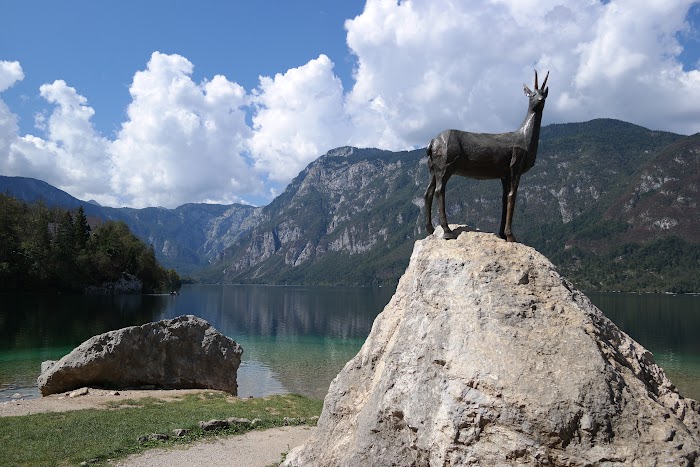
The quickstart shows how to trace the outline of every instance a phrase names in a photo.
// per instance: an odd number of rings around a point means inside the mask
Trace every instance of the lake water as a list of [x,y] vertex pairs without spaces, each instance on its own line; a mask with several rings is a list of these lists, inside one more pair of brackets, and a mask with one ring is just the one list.
[[[194,285],[183,287],[179,296],[161,295],[103,297],[69,296],[0,296],[0,403],[18,393],[26,397],[39,397],[36,381],[41,361],[59,358],[93,335],[131,325],[188,314],[201,316],[244,348],[243,360],[238,372],[239,395],[243,397],[292,392],[318,398],[324,398],[330,382],[340,370],[358,351],[370,331],[374,319],[394,294],[391,288],[284,287],[247,285]],[[590,293],[591,300],[628,334],[655,354],[656,359],[684,395],[700,400],[700,296],[615,294]]]

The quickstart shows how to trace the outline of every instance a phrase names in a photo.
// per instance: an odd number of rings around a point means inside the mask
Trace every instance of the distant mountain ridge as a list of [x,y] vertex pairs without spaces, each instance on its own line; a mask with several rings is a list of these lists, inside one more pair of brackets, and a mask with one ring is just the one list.
[[41,180],[31,178],[15,176],[4,176],[0,175],[0,192],[7,193],[18,199],[29,203],[33,203],[42,200],[49,206],[58,206],[69,209],[77,208],[82,205],[86,208],[88,203],[84,202],[61,190]]
[[151,207],[142,209],[105,207],[95,203],[82,201],[42,181],[24,177],[0,176],[0,190],[26,202],[30,203],[42,200],[48,205],[72,209],[82,206],[87,215],[97,216],[105,220],[125,221],[133,233],[147,243],[153,245],[158,259],[165,267],[177,269],[180,274],[188,274],[206,265],[234,238],[252,222],[259,208],[238,204],[229,205],[207,204],[186,204],[173,209]]
[[[401,152],[344,147],[331,150],[308,165],[271,204],[262,207],[191,204],[172,209],[153,208],[139,209],[85,206],[86,212],[100,209],[104,217],[124,220],[138,236],[154,244],[159,258],[165,265],[189,272],[208,264],[198,275],[207,282],[368,285],[395,284],[405,269],[414,240],[424,236],[423,196],[428,180],[425,149]],[[700,290],[700,250],[700,237],[697,232],[698,216],[700,135],[686,136],[652,130],[617,120],[598,119],[587,122],[549,125],[542,128],[537,163],[521,180],[514,220],[514,232],[519,240],[543,252],[582,288],[612,290]],[[449,222],[466,224],[484,231],[495,232],[500,221],[500,183],[453,177],[448,183],[446,198]],[[667,267],[656,252],[667,249],[682,258]],[[696,279],[675,279],[691,269]]]

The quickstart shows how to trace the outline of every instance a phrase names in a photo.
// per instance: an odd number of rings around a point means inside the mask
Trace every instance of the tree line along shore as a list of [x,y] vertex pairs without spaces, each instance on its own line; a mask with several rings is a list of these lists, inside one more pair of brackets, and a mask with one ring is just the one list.
[[143,284],[142,292],[172,291],[179,288],[181,281],[176,271],[172,269],[167,270],[158,263],[153,246],[147,245],[132,233],[126,223],[87,217],[82,207],[72,210],[48,206],[42,201],[29,204],[6,194],[0,194],[0,292],[10,293],[39,292],[82,293],[88,288],[114,282],[125,276],[134,277]]

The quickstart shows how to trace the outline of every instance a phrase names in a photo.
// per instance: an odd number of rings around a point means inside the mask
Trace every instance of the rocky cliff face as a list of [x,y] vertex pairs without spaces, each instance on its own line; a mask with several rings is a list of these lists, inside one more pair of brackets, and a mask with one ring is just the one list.
[[317,430],[311,441],[289,453],[285,465],[326,466],[384,465],[599,466],[695,465],[700,455],[700,407],[696,401],[683,398],[644,348],[622,332],[565,279],[546,258],[528,246],[504,242],[489,233],[463,232],[456,241],[444,241],[438,228],[434,236],[417,241],[408,267],[390,303],[376,319],[369,337],[356,357],[349,362],[331,384]]
[[285,191],[269,205],[261,209],[260,223],[233,242],[219,258],[218,268],[225,270],[224,280],[234,282],[244,281],[303,282],[309,270],[336,269],[342,264],[346,277],[362,277],[356,281],[350,280],[346,283],[366,283],[374,281],[372,277],[365,274],[365,268],[371,269],[379,258],[384,259],[419,233],[418,214],[420,201],[415,193],[421,189],[422,179],[418,167],[424,165],[423,150],[396,153],[374,149],[361,149],[345,147],[330,151],[310,165],[295,178]]
[[126,273],[122,273],[121,277],[117,281],[106,282],[98,286],[88,286],[82,292],[87,295],[110,295],[133,294],[141,294],[143,291],[143,282],[133,275]]
[[696,134],[669,146],[647,164],[635,176],[625,193],[617,199],[604,216],[608,219],[613,219],[619,216],[626,222],[630,229],[624,233],[632,240],[644,241],[665,236],[668,232],[692,242],[697,242],[700,238],[697,227],[700,216],[700,134]]
[[[627,185],[629,177],[656,155],[659,150],[683,137],[677,135],[648,129],[617,120],[607,119],[597,119],[583,123],[549,125],[543,128],[540,137],[541,142],[536,166],[524,176],[521,182],[525,203],[534,203],[533,210],[523,207],[536,223],[547,223],[555,220],[563,224],[568,224],[586,212],[594,203],[607,204],[606,195],[617,196],[619,188]],[[520,189],[518,203],[522,202]]]
[[149,244],[153,245],[159,260],[167,267],[176,267],[180,273],[189,273],[196,268],[206,265],[241,234],[257,223],[258,208],[246,205],[186,204],[174,209],[156,208],[133,209],[127,208],[99,208],[103,219],[122,220],[128,224],[133,233]]

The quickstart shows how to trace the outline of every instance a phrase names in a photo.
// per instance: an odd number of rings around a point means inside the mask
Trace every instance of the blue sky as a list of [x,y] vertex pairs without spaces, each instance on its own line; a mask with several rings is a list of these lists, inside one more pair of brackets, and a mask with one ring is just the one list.
[[689,0],[457,0],[252,2],[76,1],[63,2],[25,0],[3,2],[0,35],[0,174],[40,178],[80,198],[115,206],[176,206],[187,202],[268,203],[310,162],[334,147],[348,145],[398,150],[425,146],[433,135],[446,128],[491,132],[509,131],[518,126],[526,109],[521,84],[533,85],[533,69],[551,72],[544,124],[581,121],[599,117],[618,118],[650,128],[689,134],[700,131],[699,4]]
[[249,89],[256,87],[260,75],[271,76],[306,63],[323,53],[333,58],[336,73],[346,85],[350,85],[353,60],[346,44],[344,21],[361,13],[365,2],[357,0],[338,1],[306,0],[298,2],[280,1],[220,1],[178,2],[158,0],[125,0],[115,1],[73,0],[66,2],[39,0],[4,1],[1,9],[6,20],[0,30],[0,60],[19,60],[26,77],[2,97],[21,118],[20,125],[23,131],[30,132],[34,125],[33,114],[47,106],[37,91],[42,84],[62,79],[89,99],[89,104],[97,111],[92,121],[105,136],[118,131],[130,101],[129,88],[135,72],[143,68],[154,51],[182,55],[195,64],[194,81],[222,74]]

